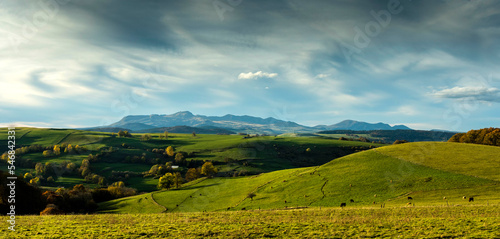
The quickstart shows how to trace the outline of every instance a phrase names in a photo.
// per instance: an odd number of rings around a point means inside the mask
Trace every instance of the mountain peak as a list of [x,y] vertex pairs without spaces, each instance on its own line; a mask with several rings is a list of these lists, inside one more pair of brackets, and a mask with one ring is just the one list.
[[174,116],[185,116],[183,117],[189,116],[187,117],[191,116],[195,116],[189,111],[180,111],[171,115]]

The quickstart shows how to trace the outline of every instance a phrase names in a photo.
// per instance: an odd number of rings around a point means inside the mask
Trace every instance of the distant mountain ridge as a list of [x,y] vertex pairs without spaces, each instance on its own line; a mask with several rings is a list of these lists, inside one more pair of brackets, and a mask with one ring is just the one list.
[[343,121],[333,125],[327,126],[317,126],[315,127],[320,128],[326,130],[352,130],[356,131],[377,130],[411,130],[410,128],[404,125],[400,125],[390,126],[389,124],[381,123],[375,123],[375,124],[357,121],[351,120],[345,120]]
[[190,127],[194,130],[199,129],[209,129],[214,132],[238,132],[268,134],[297,133],[308,133],[327,130],[395,130],[399,129],[412,130],[404,125],[397,125],[393,126],[383,123],[377,123],[375,124],[351,120],[345,120],[336,124],[330,125],[306,126],[290,121],[284,121],[272,117],[264,118],[251,116],[247,115],[239,116],[229,114],[222,116],[213,116],[195,115],[188,111],[182,111],[168,115],[160,115],[156,114],[148,115],[132,115],[126,116],[119,121],[110,125],[95,128],[125,128],[135,132],[157,132],[156,128],[165,128],[183,126]]

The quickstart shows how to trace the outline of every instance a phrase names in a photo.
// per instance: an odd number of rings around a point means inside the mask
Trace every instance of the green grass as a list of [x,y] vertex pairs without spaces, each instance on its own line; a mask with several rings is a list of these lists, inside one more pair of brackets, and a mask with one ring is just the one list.
[[[418,147],[421,143],[410,143],[403,146],[398,145],[375,149],[345,156],[318,167],[313,167],[283,170],[248,177],[208,179],[176,190],[156,192],[154,196],[159,204],[167,208],[169,212],[214,211],[253,209],[272,209],[311,206],[315,207],[338,206],[343,202],[350,206],[361,207],[386,204],[390,207],[405,206],[408,201],[405,197],[410,196],[414,198],[413,203],[421,205],[449,205],[464,204],[462,196],[473,197],[477,200],[471,204],[478,205],[496,204],[500,202],[500,183],[487,177],[481,177],[481,173],[490,171],[472,170],[467,175],[450,170],[434,168],[424,164],[425,162],[414,163],[400,158],[387,155],[383,152],[398,152],[402,155],[408,155],[414,147]],[[481,155],[485,157],[497,157],[497,149],[486,146],[474,146],[473,150],[468,151],[457,158],[447,160],[455,162],[471,160],[471,155]],[[134,210],[131,202],[129,207],[118,206],[114,200],[100,205],[105,212],[111,207],[115,213],[129,213]],[[455,147],[459,147],[463,145],[448,143],[433,143],[433,150],[436,155],[444,154]],[[251,191],[257,195],[253,200],[246,198]],[[483,167],[494,167],[496,166],[484,163]],[[128,199],[120,199],[122,203]],[[349,203],[352,198],[355,203]],[[497,165],[496,172],[500,171]]]
[[[17,227],[15,232],[8,231],[6,226],[0,228],[0,232],[3,238],[206,238],[210,237],[221,238],[263,238],[267,237],[286,238],[500,238],[500,223],[498,219],[500,215],[499,205],[493,206],[441,207],[377,208],[368,208],[348,209],[332,208],[293,210],[266,210],[227,212],[152,214],[131,214],[121,215],[113,214],[91,215],[36,216],[16,216]],[[6,221],[6,217],[2,215],[1,220]]]
[[441,170],[499,181],[500,181],[500,147],[471,144],[455,143],[417,142],[417,143],[396,145],[391,147],[385,147],[377,149],[379,153],[407,161]]

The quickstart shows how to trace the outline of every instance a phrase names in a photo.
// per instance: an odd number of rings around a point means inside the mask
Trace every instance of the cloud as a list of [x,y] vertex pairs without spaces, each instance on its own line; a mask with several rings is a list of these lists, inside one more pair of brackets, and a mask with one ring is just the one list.
[[434,92],[433,95],[440,98],[459,99],[463,99],[465,98],[470,99],[470,98],[482,101],[496,102],[500,102],[500,90],[496,88],[492,87],[488,88],[484,87],[457,87],[459,86],[448,89],[446,89]]
[[241,73],[238,75],[238,79],[249,79],[266,78],[274,78],[278,76],[278,74],[276,73],[270,73],[259,71],[254,73],[250,72],[246,73]]

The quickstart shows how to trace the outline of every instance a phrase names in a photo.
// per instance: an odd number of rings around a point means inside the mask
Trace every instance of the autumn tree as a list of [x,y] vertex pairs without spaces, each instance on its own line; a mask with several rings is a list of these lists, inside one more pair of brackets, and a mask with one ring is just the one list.
[[53,155],[52,150],[46,150],[44,151],[43,152],[43,156],[45,157],[49,157]]
[[165,151],[167,155],[171,157],[174,156],[175,152],[174,154],[174,150],[172,146],[168,146]]
[[35,167],[35,171],[37,175],[43,175],[45,171],[45,167],[44,164],[40,163],[36,163]]
[[175,162],[180,165],[184,164],[186,160],[185,159],[185,155],[183,153],[179,152],[180,153],[176,153],[175,156]]
[[200,169],[194,168],[189,168],[187,172],[186,173],[185,177],[186,181],[190,181],[194,180],[198,178],[200,178],[201,174]]
[[182,184],[183,180],[182,176],[180,172],[176,172],[174,175],[174,183],[177,189],[178,187],[179,189],[180,184]]
[[157,188],[160,189],[166,188],[167,190],[171,188],[174,183],[175,178],[173,174],[171,173],[166,173],[164,176],[160,177],[158,183]]
[[210,178],[212,178],[217,172],[217,170],[212,163],[213,162],[205,162],[202,167],[201,170],[201,174],[205,175]]
[[458,133],[452,136],[448,141],[449,142],[471,143],[488,145],[499,146],[500,146],[500,128],[482,128],[484,129],[476,130],[471,130],[466,133]]
[[61,151],[61,149],[59,145],[55,145],[53,149],[54,156],[55,155],[57,156],[60,155]]
[[73,146],[70,144],[68,144],[68,145],[64,151],[66,153],[71,153],[69,154],[73,153]]
[[152,139],[150,138],[152,138],[150,134],[143,134],[141,137],[141,141],[148,141]]
[[29,182],[29,179],[30,181],[33,177],[33,175],[32,174],[28,172],[29,173],[25,173],[24,175],[24,179]]

